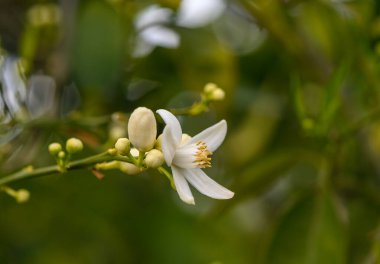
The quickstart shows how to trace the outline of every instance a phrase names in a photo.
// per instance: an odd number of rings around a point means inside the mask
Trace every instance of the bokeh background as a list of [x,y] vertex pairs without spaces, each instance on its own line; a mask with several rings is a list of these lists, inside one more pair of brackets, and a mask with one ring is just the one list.
[[86,1],[0,0],[0,177],[31,164],[37,167],[55,163],[47,152],[47,144],[74,136],[84,140],[86,151],[77,158],[103,151],[125,132],[128,115],[135,107],[144,105],[153,109],[189,106],[196,100],[206,83],[214,82],[226,91],[226,100],[211,104],[210,111],[199,116],[181,118],[184,130],[192,135],[225,117],[229,126],[226,141],[214,156],[213,167],[206,172],[236,193],[232,200],[216,201],[196,193],[196,207],[181,202],[164,177],[156,171],[133,177],[112,171],[101,181],[86,170],[15,183],[11,187],[28,189],[31,193],[30,202],[18,205],[12,198],[0,192],[0,263],[54,264],[111,263],[205,263],[213,264],[284,263],[380,263],[380,1],[371,0],[156,0],[112,0]]

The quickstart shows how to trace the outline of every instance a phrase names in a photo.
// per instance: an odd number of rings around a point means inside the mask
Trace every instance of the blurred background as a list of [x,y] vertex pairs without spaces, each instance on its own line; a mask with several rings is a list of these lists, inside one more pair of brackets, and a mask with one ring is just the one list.
[[217,181],[235,192],[235,197],[227,201],[216,201],[195,193],[197,206],[189,206],[181,202],[164,177],[153,171],[139,176],[130,176],[109,172],[101,182],[86,170],[15,183],[11,187],[28,189],[31,193],[30,202],[21,205],[0,192],[0,263],[56,264],[65,263],[205,263],[213,264],[282,263],[380,263],[380,2],[373,0],[156,0],[86,0],[82,1],[0,0],[0,177],[31,164],[36,167],[55,163],[47,151],[47,144],[74,136],[84,140],[86,151],[77,158],[99,152],[113,144],[116,138],[125,135],[128,115],[135,107],[144,106],[154,109],[191,106],[207,82],[214,82],[226,91],[226,100],[211,104],[210,111],[199,116],[181,118],[184,130],[193,135],[223,118],[227,120],[229,128],[226,140],[215,156],[213,167],[206,172]]

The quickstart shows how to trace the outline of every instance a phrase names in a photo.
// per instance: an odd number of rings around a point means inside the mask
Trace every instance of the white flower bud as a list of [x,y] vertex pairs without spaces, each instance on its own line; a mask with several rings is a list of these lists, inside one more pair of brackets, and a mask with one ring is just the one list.
[[17,193],[16,197],[15,197],[18,203],[23,203],[28,201],[30,197],[30,194],[28,190],[24,189],[19,189],[17,192]]
[[135,149],[137,148],[133,148],[130,150],[130,154],[134,157],[136,158],[139,157],[139,150]]
[[134,147],[141,151],[148,151],[152,149],[155,143],[157,132],[157,127],[155,118],[153,112],[149,109],[144,107],[140,107],[135,109],[131,115],[128,124],[128,135],[130,140]]
[[128,154],[130,150],[130,141],[126,138],[119,138],[115,144],[115,148],[116,148],[119,154],[124,155]]
[[133,164],[125,162],[120,162],[120,166],[119,167],[120,171],[124,173],[129,175],[133,175],[137,174],[141,172],[141,169]]
[[71,138],[67,140],[66,144],[66,148],[67,152],[71,154],[77,152],[81,151],[83,149],[83,145],[82,141],[76,138]]
[[97,163],[95,166],[96,170],[106,170],[119,169],[120,163],[119,161],[109,161],[111,162],[107,162]]
[[164,157],[162,152],[156,149],[153,149],[147,153],[145,160],[145,164],[146,164],[148,168],[157,168],[161,166],[164,162]]
[[53,143],[49,144],[48,149],[50,154],[53,155],[57,155],[62,149],[62,148],[61,144],[54,142],[56,143]]

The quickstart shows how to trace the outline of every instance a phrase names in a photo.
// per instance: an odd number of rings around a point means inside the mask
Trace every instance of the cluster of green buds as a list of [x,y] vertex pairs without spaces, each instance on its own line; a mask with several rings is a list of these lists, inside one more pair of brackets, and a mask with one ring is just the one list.
[[160,167],[164,162],[164,157],[160,147],[159,140],[157,137],[157,126],[154,114],[150,109],[143,107],[139,107],[132,112],[128,122],[128,138],[124,137],[118,139],[114,145],[114,148],[108,150],[109,154],[125,158],[125,160],[111,160],[113,161],[99,163],[95,165],[95,170],[119,170],[125,174],[134,175],[140,173],[149,168],[156,169]]
[[[201,100],[198,102],[194,103],[188,111],[189,115],[199,115],[200,113],[208,111],[210,103],[214,101],[220,101],[224,100],[225,96],[225,93],[223,89],[218,86],[214,83],[207,83],[204,87],[203,91],[201,94]],[[182,114],[181,112],[178,114]]]
[[48,146],[49,153],[56,159],[57,163],[58,166],[61,171],[66,171],[68,163],[70,160],[72,154],[79,152],[83,150],[83,145],[82,141],[76,138],[71,138],[66,141],[66,146],[65,144],[66,153],[63,149],[61,144],[56,142],[52,143]]

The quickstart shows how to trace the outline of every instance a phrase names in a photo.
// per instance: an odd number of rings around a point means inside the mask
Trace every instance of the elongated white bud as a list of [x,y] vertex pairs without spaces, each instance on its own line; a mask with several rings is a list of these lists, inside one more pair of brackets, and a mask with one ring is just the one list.
[[145,160],[145,164],[146,164],[148,168],[157,168],[161,166],[164,162],[164,157],[162,152],[156,149],[153,149],[147,153]]
[[128,133],[129,139],[132,144],[136,148],[140,151],[144,151],[144,152],[148,151],[152,149],[155,143],[157,132],[157,127],[155,118],[153,112],[149,109],[144,107],[140,107],[135,109],[131,115],[128,124]]

